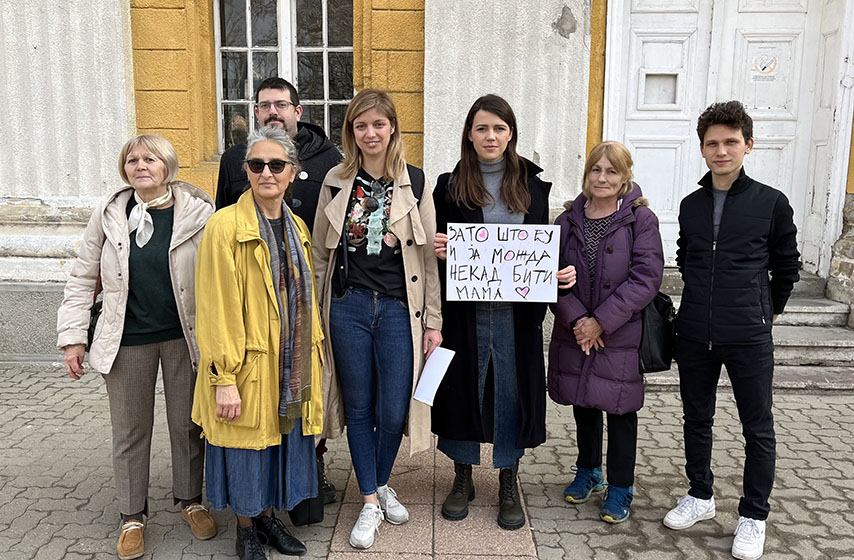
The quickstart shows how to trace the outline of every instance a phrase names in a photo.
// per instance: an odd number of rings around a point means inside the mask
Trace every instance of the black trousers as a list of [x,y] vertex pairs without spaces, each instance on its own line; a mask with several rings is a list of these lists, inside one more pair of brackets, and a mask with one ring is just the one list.
[[[636,456],[638,419],[636,411],[620,415],[607,414],[608,436],[607,463],[607,481],[609,485],[624,487],[633,486]],[[578,453],[577,466],[592,469],[602,465],[603,430],[603,410],[573,406],[573,412],[576,424],[576,434]]]
[[686,462],[686,473],[690,483],[689,494],[695,498],[708,499],[712,497],[714,477],[711,469],[712,433],[716,401],[716,392],[722,365],[726,367],[732,386],[745,443],[745,460],[743,474],[743,493],[739,505],[739,515],[760,520],[766,520],[770,509],[768,501],[775,477],[776,443],[772,410],[772,387],[774,362],[772,341],[756,345],[716,345],[710,350],[707,344],[691,341],[680,337],[677,342],[676,359],[679,369],[683,413]]

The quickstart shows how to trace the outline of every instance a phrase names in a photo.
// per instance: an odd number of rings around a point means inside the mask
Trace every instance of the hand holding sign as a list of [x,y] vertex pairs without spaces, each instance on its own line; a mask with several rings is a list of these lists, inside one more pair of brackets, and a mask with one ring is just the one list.
[[434,250],[439,258],[447,256],[447,291],[446,296],[449,301],[513,301],[556,302],[558,282],[571,285],[575,283],[575,271],[573,266],[558,270],[559,227],[546,225],[480,224],[453,224],[448,224],[447,242],[437,234]]

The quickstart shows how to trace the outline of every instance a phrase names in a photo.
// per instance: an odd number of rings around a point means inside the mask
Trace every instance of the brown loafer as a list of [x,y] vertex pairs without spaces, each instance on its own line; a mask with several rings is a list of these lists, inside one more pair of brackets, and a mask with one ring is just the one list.
[[184,508],[181,513],[184,519],[190,527],[191,531],[196,538],[200,540],[207,540],[213,537],[217,534],[217,526],[215,521],[205,507],[197,502]]
[[137,520],[130,520],[122,524],[121,531],[117,546],[117,553],[120,560],[132,560],[141,557],[144,553],[144,542],[143,538],[144,528],[144,522]]

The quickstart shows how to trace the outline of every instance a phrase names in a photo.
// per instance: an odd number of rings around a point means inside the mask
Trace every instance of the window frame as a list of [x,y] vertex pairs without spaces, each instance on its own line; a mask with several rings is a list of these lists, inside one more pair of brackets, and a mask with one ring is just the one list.
[[[323,99],[306,101],[301,96],[300,103],[303,107],[320,107],[323,111],[323,123],[315,123],[328,132],[330,125],[330,107],[334,105],[348,105],[350,100],[330,100],[329,53],[343,52],[352,54],[354,50],[352,45],[330,47],[328,39],[329,24],[328,17],[328,0],[321,0],[322,34],[322,46],[296,46],[296,0],[277,0],[277,37],[278,45],[274,47],[252,47],[251,0],[245,0],[246,47],[222,46],[220,8],[222,0],[213,0],[213,20],[215,48],[216,100],[218,145],[218,154],[225,152],[225,130],[223,119],[225,105],[248,106],[248,129],[251,134],[256,128],[254,112],[253,52],[275,52],[278,56],[277,72],[279,76],[291,82],[300,91],[298,77],[298,53],[322,53],[323,75]],[[224,52],[247,52],[248,100],[226,100],[223,96],[223,71],[222,56]]]

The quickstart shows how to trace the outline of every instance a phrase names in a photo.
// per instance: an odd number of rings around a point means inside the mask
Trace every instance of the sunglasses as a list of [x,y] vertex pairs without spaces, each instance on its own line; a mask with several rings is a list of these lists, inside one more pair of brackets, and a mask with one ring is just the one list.
[[268,166],[272,174],[278,174],[282,173],[288,164],[294,165],[293,162],[275,159],[268,162],[258,159],[245,160],[250,172],[257,174],[261,174],[266,166]]
[[371,184],[371,198],[367,198],[365,202],[366,209],[371,213],[379,208],[380,204],[377,198],[381,195],[384,195],[386,189],[386,185],[374,179]]

